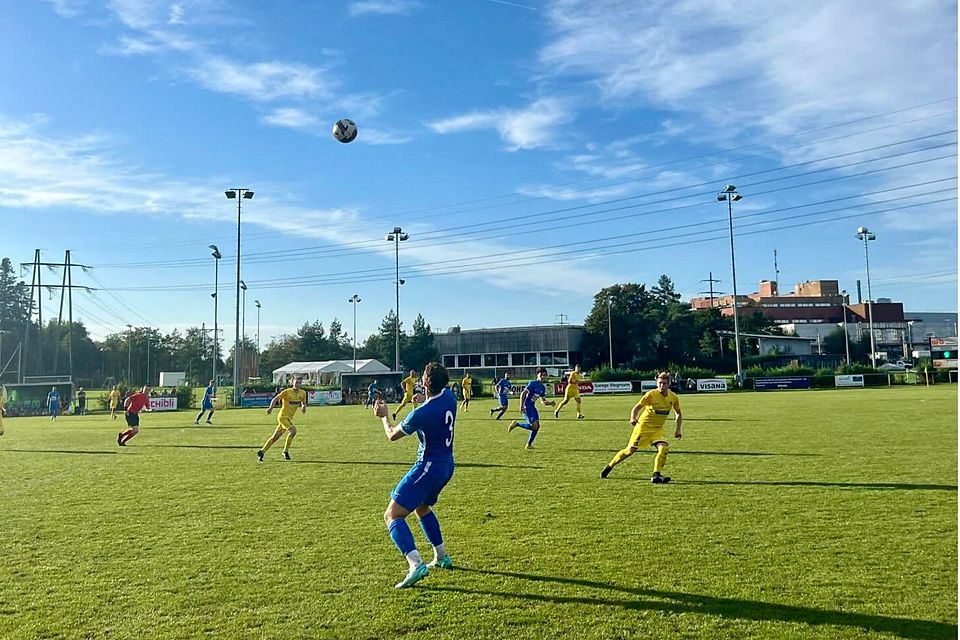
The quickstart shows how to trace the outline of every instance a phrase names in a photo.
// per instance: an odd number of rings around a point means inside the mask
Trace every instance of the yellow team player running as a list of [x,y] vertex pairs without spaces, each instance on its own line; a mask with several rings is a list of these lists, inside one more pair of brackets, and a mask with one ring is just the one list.
[[413,403],[414,391],[416,385],[418,381],[417,372],[411,369],[408,376],[401,381],[404,393],[402,401],[395,411],[391,416],[395,422],[401,409],[409,403]]
[[579,388],[579,383],[582,378],[581,367],[578,363],[569,374],[567,384],[564,393],[564,399],[557,407],[554,413],[555,418],[559,418],[560,410],[573,399],[575,401],[577,409],[577,419],[584,419],[581,409],[581,402]]
[[660,372],[656,378],[657,388],[646,393],[631,410],[630,423],[634,428],[626,448],[619,451],[601,472],[601,478],[606,478],[614,467],[636,452],[639,448],[653,446],[657,449],[654,465],[654,471],[651,481],[655,484],[666,484],[672,479],[661,474],[665,464],[669,446],[663,428],[672,408],[676,413],[674,437],[678,439],[682,438],[682,415],[678,396],[669,389],[670,375],[666,372]]
[[280,403],[281,407],[278,417],[278,424],[273,434],[257,452],[258,460],[262,462],[265,454],[274,443],[286,432],[287,434],[282,455],[283,459],[290,460],[289,450],[291,443],[297,432],[293,419],[299,406],[305,415],[307,404],[307,393],[301,388],[303,380],[296,378],[291,386],[277,394],[271,401],[265,413],[270,414],[275,406]]
[[460,409],[467,411],[468,409],[469,403],[472,397],[472,378],[469,373],[465,373],[465,375],[461,381],[461,387],[463,395],[463,400],[460,405]]
[[116,412],[119,405],[120,393],[118,385],[115,385],[109,394],[109,399],[110,415],[112,420],[116,420]]

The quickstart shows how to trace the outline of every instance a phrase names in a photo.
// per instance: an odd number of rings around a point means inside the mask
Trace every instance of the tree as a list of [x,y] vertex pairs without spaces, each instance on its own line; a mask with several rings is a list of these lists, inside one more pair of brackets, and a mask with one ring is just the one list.
[[437,361],[440,355],[434,344],[435,340],[430,325],[426,323],[422,315],[418,314],[413,324],[413,332],[402,354],[404,369],[414,369],[422,372],[429,362]]
[[[376,359],[388,366],[393,367],[395,363],[395,352],[397,317],[392,309],[383,320],[376,334],[369,335],[362,348],[364,357]],[[402,330],[402,323],[400,323],[400,331],[401,353],[403,353],[406,337]]]
[[11,331],[19,329],[30,322],[30,316],[32,304],[29,285],[17,278],[10,259],[5,257],[0,262],[0,329]]

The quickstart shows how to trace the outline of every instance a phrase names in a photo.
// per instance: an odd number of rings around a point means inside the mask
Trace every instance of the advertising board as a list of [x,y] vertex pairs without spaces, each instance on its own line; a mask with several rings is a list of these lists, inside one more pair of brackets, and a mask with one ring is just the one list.
[[795,376],[781,376],[779,377],[762,377],[754,379],[754,389],[759,391],[764,390],[807,389],[811,389],[811,380],[809,377]]
[[864,387],[864,378],[862,374],[856,374],[852,375],[835,375],[835,385],[837,388],[844,387]]
[[177,410],[177,396],[162,396],[160,397],[150,397],[150,411],[173,411]]
[[728,390],[726,379],[717,379],[696,379],[696,390],[699,392],[724,392]]

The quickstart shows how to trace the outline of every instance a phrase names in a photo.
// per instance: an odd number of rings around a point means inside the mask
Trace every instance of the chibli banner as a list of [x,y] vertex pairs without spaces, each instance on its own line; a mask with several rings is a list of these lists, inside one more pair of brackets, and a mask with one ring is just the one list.
[[150,411],[172,411],[177,410],[177,397],[173,396],[170,397],[163,396],[159,397],[150,397]]

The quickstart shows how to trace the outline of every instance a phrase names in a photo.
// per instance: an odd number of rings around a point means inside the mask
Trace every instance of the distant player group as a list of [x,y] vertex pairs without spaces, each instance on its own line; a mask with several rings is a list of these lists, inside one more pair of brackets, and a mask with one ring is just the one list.
[[[409,563],[408,573],[396,588],[410,587],[428,575],[431,569],[448,569],[454,565],[445,547],[438,518],[432,508],[454,473],[453,447],[457,409],[467,411],[473,395],[473,381],[469,373],[460,381],[463,397],[460,404],[449,387],[449,374],[441,364],[430,363],[420,378],[413,369],[402,382],[403,396],[397,409],[391,412],[375,381],[369,387],[364,409],[372,405],[375,416],[381,421],[385,436],[391,442],[416,433],[419,443],[416,461],[392,491],[383,517],[390,538]],[[630,411],[630,423],[634,428],[626,447],[617,452],[599,474],[606,479],[613,469],[642,448],[656,448],[652,483],[667,484],[671,478],[662,474],[670,445],[664,433],[664,425],[672,410],[676,415],[674,438],[682,438],[682,415],[678,396],[669,389],[670,375],[662,371],[657,377],[657,388],[644,394]],[[256,453],[260,462],[278,439],[285,436],[282,458],[290,461],[290,446],[297,432],[294,420],[297,410],[306,413],[308,399],[300,378],[274,396],[266,410],[269,415],[279,404],[278,421],[273,433]],[[519,398],[521,420],[510,421],[507,432],[522,429],[528,432],[525,448],[532,449],[541,426],[537,400],[545,406],[555,406],[554,401],[547,399],[546,368],[537,367],[535,378],[524,387]],[[117,434],[117,445],[123,447],[139,433],[139,413],[150,410],[149,386],[145,386],[124,399],[123,406],[127,429]],[[579,365],[568,376],[563,401],[557,405],[553,415],[558,418],[563,407],[574,400],[578,419],[584,419],[579,389],[582,374]],[[434,559],[428,564],[421,558],[406,518],[415,512],[425,537],[434,550]],[[512,385],[508,374],[493,384],[498,405],[490,409],[490,416],[498,420],[507,412]],[[214,381],[205,390],[195,425],[206,415],[206,424],[212,424],[216,391]],[[120,401],[120,390],[115,386],[109,395],[110,418],[115,420]],[[51,420],[55,420],[59,396],[54,388],[47,400],[51,410]],[[0,388],[0,436],[3,432],[4,394]],[[413,409],[397,424],[399,412],[409,404]]]

